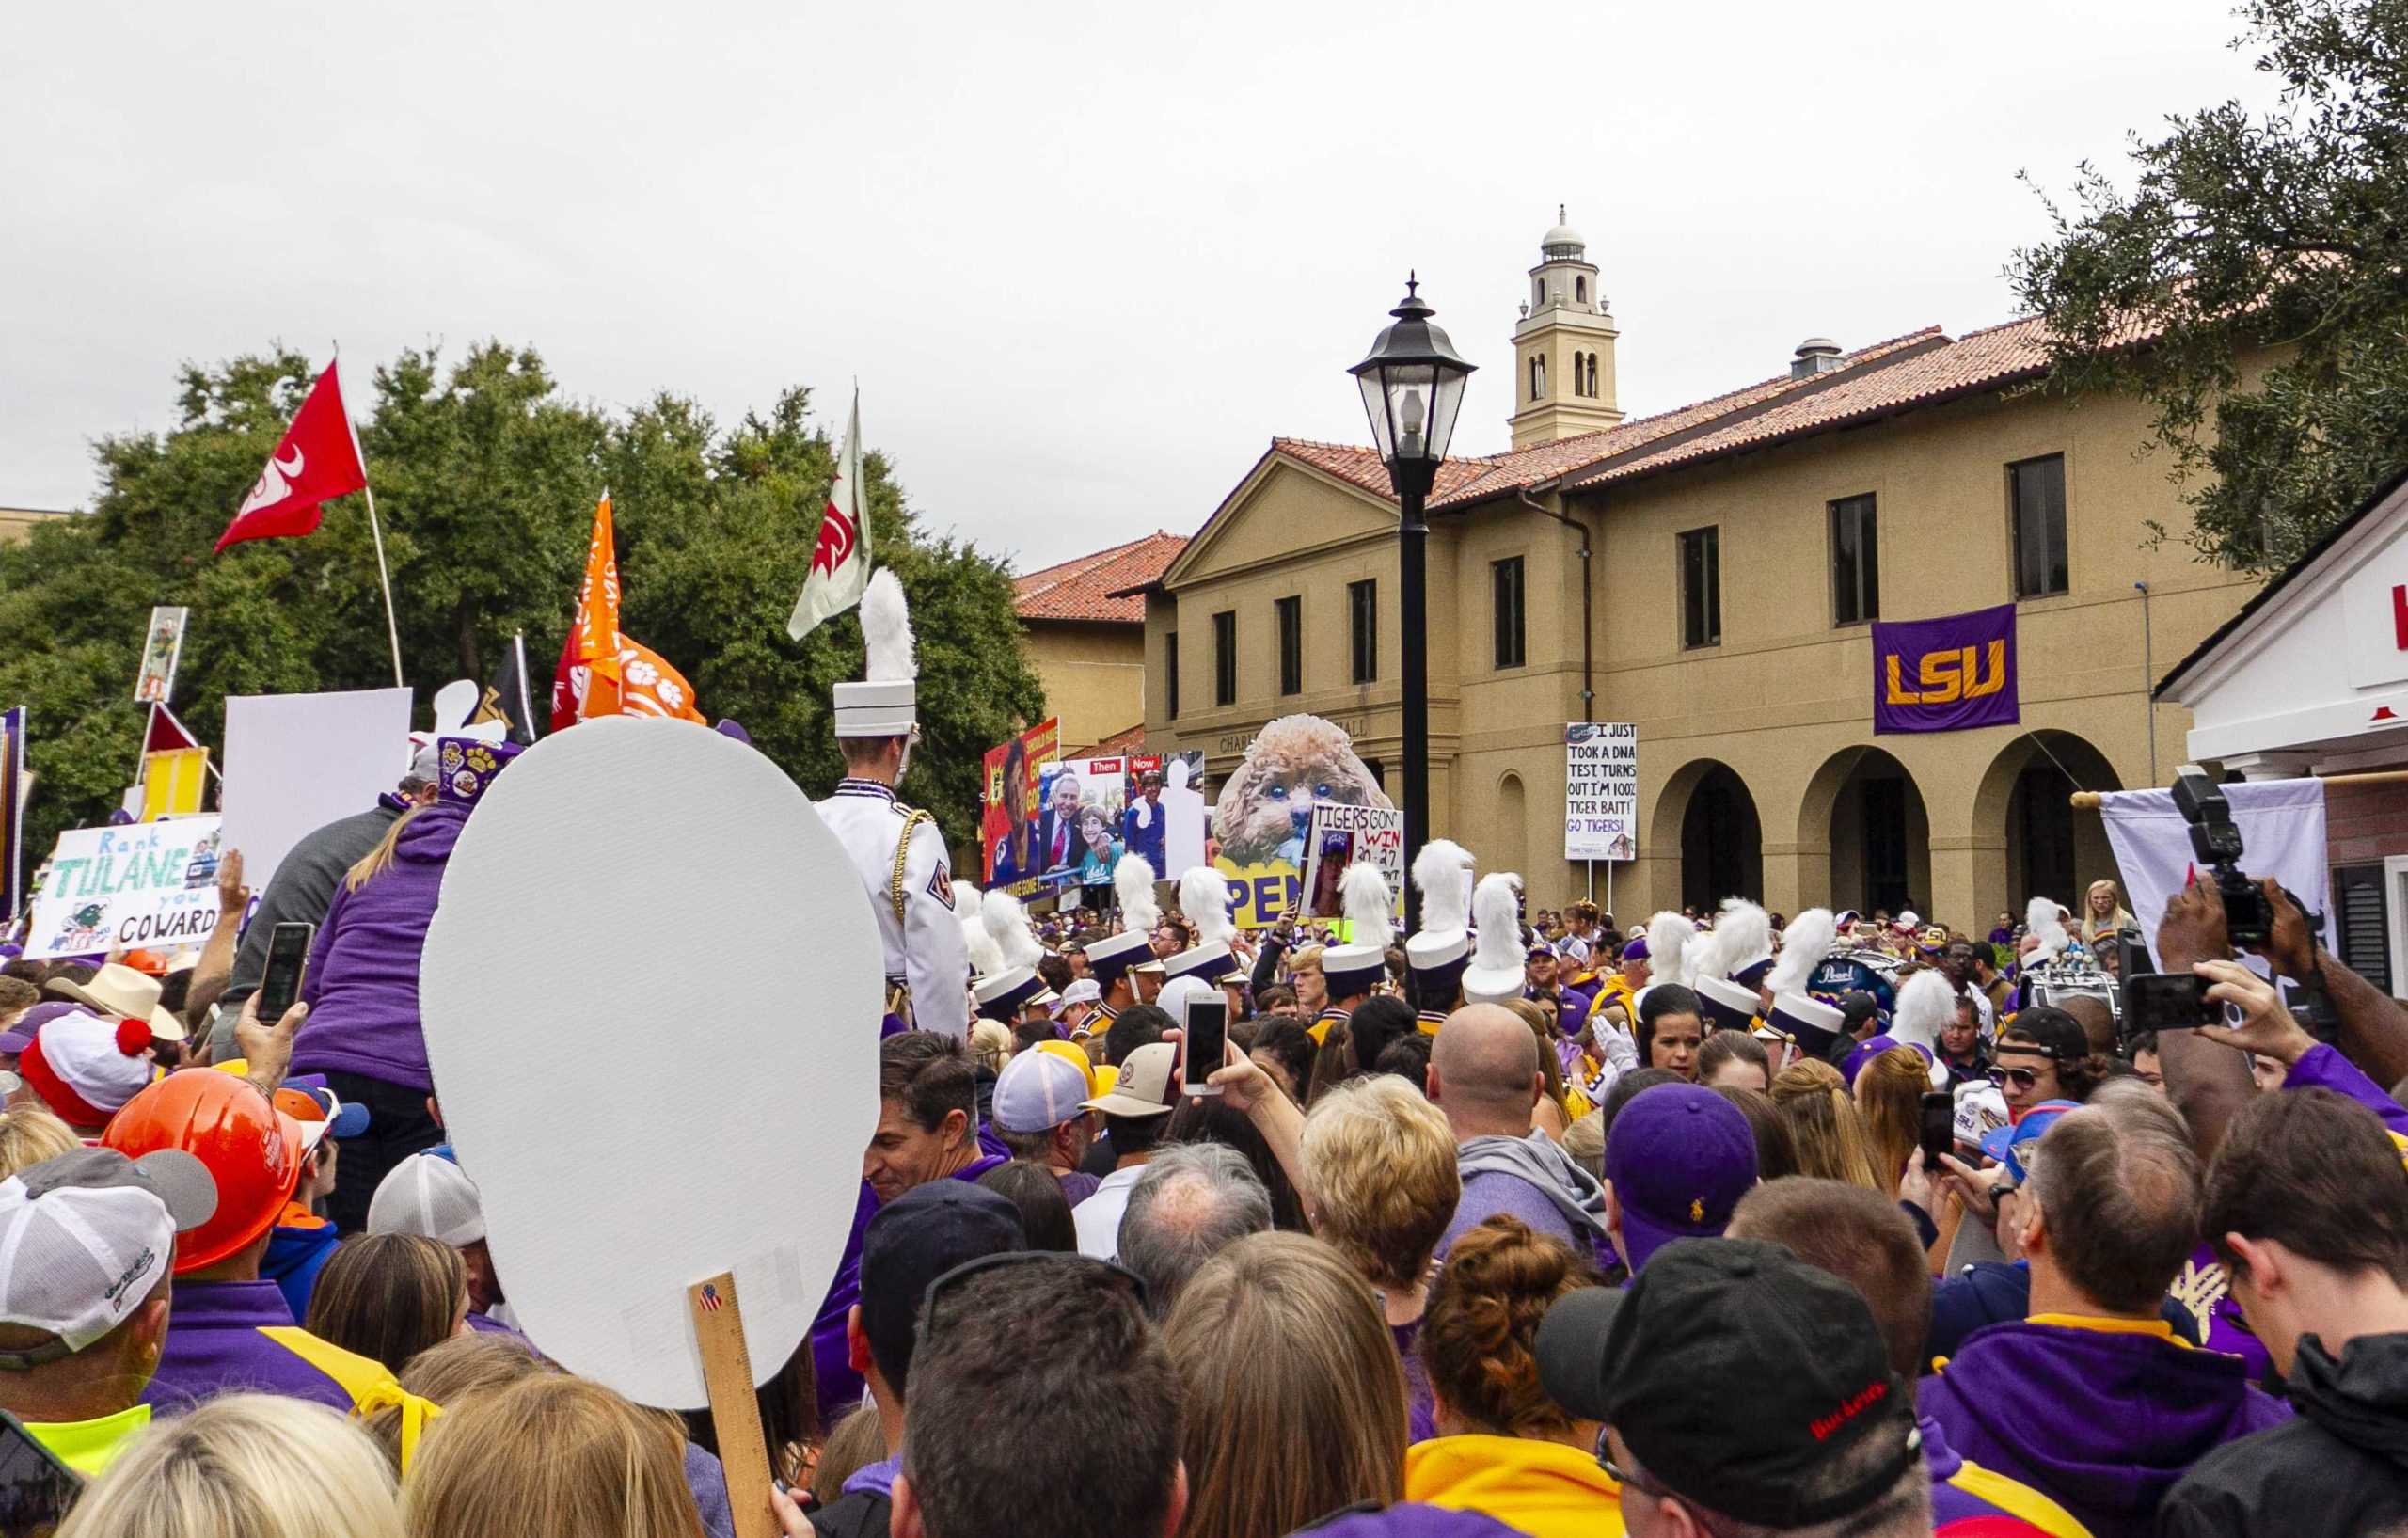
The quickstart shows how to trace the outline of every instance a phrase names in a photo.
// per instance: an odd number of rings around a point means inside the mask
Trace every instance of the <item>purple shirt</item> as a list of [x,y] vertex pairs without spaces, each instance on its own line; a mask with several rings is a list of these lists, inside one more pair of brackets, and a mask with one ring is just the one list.
[[312,945],[302,998],[311,1011],[295,1038],[291,1072],[345,1071],[432,1094],[433,1087],[420,1020],[419,970],[426,930],[436,907],[446,864],[468,813],[464,807],[440,802],[420,809],[401,831],[390,866],[354,891],[340,883]]
[[1408,1407],[1408,1443],[1417,1443],[1435,1436],[1434,1402],[1426,1369],[1418,1352],[1418,1338],[1424,1320],[1417,1319],[1409,1323],[1387,1326],[1402,1366]]
[[1549,1196],[1527,1180],[1508,1172],[1495,1171],[1473,1175],[1464,1181],[1455,1213],[1440,1240],[1434,1255],[1442,1261],[1463,1232],[1501,1213],[1516,1216],[1537,1232],[1561,1240],[1576,1255],[1590,1252],[1590,1246]]
[[181,1278],[174,1283],[170,1324],[157,1370],[141,1400],[165,1413],[180,1412],[224,1392],[259,1391],[312,1401],[349,1413],[355,1399],[341,1384],[261,1330],[295,1325],[281,1291],[273,1280],[198,1282]]

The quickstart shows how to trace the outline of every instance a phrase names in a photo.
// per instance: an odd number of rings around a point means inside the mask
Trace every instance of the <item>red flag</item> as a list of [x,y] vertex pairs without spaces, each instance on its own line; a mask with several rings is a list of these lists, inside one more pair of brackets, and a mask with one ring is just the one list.
[[261,474],[214,548],[221,552],[231,544],[258,538],[307,535],[321,526],[321,502],[363,489],[367,483],[360,452],[341,398],[337,364],[331,363],[312,388]]
[[143,751],[146,754],[157,753],[189,751],[201,746],[166,706],[153,704]]

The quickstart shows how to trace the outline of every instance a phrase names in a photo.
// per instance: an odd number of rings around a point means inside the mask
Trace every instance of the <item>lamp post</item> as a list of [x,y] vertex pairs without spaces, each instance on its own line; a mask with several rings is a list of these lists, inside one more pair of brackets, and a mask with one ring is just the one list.
[[1368,357],[1348,371],[1356,378],[1378,452],[1387,467],[1400,504],[1400,579],[1405,861],[1408,930],[1418,928],[1419,900],[1409,880],[1412,863],[1430,835],[1430,758],[1427,666],[1426,499],[1450,441],[1472,365],[1457,355],[1445,332],[1430,322],[1434,309],[1418,296],[1418,280],[1409,275],[1406,295],[1391,312],[1395,322],[1377,336]]

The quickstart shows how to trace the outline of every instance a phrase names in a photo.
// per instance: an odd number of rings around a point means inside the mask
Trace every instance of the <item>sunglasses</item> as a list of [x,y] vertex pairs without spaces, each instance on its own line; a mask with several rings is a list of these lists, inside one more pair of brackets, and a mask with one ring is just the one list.
[[1601,1426],[1595,1441],[1593,1451],[1596,1463],[1619,1484],[1633,1488],[1652,1498],[1683,1500],[1680,1496],[1654,1480],[1641,1470],[1624,1467],[1615,1461],[1610,1452],[1608,1429]]
[[1018,1250],[990,1254],[958,1265],[931,1280],[924,1293],[915,1328],[917,1347],[924,1348],[938,1335],[937,1308],[943,1294],[980,1274],[1011,1266],[1044,1265],[1060,1269],[1064,1286],[1079,1281],[1097,1282],[1127,1293],[1142,1313],[1148,1301],[1148,1291],[1143,1278],[1117,1263],[1083,1255],[1043,1250]]
[[1988,1077],[1992,1084],[2003,1088],[2010,1085],[2018,1090],[2029,1091],[2036,1086],[2037,1070],[2026,1068],[2008,1068],[1994,1066],[1988,1070]]

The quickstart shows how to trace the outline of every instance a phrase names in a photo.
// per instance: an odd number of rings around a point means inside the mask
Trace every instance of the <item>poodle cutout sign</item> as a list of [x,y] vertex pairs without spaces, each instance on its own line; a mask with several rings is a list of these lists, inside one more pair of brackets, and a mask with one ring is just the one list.
[[1299,714],[1272,720],[1248,745],[1243,762],[1223,785],[1214,810],[1213,832],[1219,849],[1213,864],[1230,879],[1236,921],[1244,928],[1266,928],[1299,905],[1314,810],[1325,806],[1363,806],[1393,810],[1393,804],[1341,729],[1323,718]]

